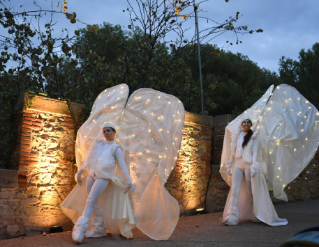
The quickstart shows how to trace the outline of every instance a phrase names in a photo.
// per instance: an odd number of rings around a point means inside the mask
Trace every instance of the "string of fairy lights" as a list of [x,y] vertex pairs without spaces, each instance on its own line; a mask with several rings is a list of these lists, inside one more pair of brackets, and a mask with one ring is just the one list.
[[[283,190],[292,179],[288,177],[286,169],[283,169],[280,162],[290,162],[287,160],[283,161],[277,159],[277,153],[285,149],[290,155],[291,162],[295,162],[298,166],[298,161],[304,157],[300,152],[304,152],[310,148],[312,149],[308,156],[304,156],[309,159],[304,162],[309,163],[317,151],[319,143],[319,132],[318,128],[319,116],[319,112],[314,106],[310,105],[309,101],[302,97],[297,92],[292,90],[288,94],[285,90],[286,86],[277,86],[274,93],[269,94],[270,99],[264,99],[261,105],[252,110],[253,123],[257,125],[256,129],[259,131],[263,131],[263,127],[267,129],[259,135],[269,135],[269,140],[265,149],[267,167],[272,166],[274,169],[274,179],[272,182]],[[287,138],[285,140],[286,128],[294,128],[300,134],[295,134],[297,140]],[[287,127],[287,123],[283,122],[284,116],[282,115],[290,116],[287,121],[292,121],[291,125]],[[276,118],[276,112],[278,112],[278,118]],[[300,168],[299,174],[303,168]],[[305,173],[309,175],[309,171]],[[306,175],[305,179],[308,179]],[[283,113],[280,112],[282,109]],[[293,99],[295,95],[295,100]]]
[[[103,126],[104,123],[109,122],[119,123],[116,128],[118,134],[116,141],[119,143],[130,143],[135,146],[138,141],[139,150],[133,152],[141,159],[144,159],[148,164],[152,163],[154,166],[153,170],[157,169],[159,165],[166,164],[163,166],[164,176],[160,176],[165,182],[173,169],[177,160],[182,134],[177,135],[177,131],[183,127],[184,121],[184,109],[180,100],[172,96],[161,93],[161,95],[156,95],[157,99],[153,99],[142,92],[134,92],[125,107],[126,98],[126,94],[124,94],[125,86],[121,85],[114,88],[104,90],[97,98],[93,105],[90,117],[86,123],[83,133],[84,137],[84,141],[90,135],[96,135],[97,133],[91,133],[91,129],[97,130],[96,124]],[[161,139],[165,140],[165,148],[158,153],[158,150],[152,150],[152,147],[158,147],[159,143],[163,143]],[[168,108],[163,107],[160,109],[155,105],[159,102],[167,104]],[[109,114],[115,115],[111,122],[109,118],[104,115],[105,111]],[[130,126],[126,125],[126,114],[130,121]],[[156,122],[156,126],[161,126],[155,130],[154,122]],[[79,153],[82,149],[77,149]],[[135,118],[136,122],[132,122]],[[138,127],[135,123],[139,123]],[[147,128],[147,122],[149,127]],[[103,118],[103,123],[101,121]]]

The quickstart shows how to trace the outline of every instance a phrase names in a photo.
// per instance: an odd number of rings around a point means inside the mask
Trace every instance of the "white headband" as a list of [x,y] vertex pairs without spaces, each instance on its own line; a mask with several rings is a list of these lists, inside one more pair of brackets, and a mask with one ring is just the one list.
[[104,124],[103,127],[104,128],[113,128],[115,131],[115,125],[112,123],[110,123],[108,122]]

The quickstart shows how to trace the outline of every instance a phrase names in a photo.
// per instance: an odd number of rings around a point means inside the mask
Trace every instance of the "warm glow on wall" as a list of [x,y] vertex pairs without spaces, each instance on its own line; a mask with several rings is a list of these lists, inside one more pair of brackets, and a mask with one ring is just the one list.
[[21,141],[19,170],[20,178],[23,178],[23,183],[19,182],[23,194],[19,196],[21,205],[17,210],[22,217],[20,221],[30,229],[42,227],[44,229],[68,221],[66,217],[61,213],[60,205],[64,199],[69,193],[74,185],[74,155],[75,123],[67,104],[65,102],[37,96],[32,96],[32,102],[23,112],[21,127]]

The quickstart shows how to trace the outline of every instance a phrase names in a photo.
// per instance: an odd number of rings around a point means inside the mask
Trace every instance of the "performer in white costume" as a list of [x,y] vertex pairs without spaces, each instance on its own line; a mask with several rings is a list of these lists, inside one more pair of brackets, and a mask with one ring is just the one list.
[[[72,233],[72,237],[75,242],[80,243],[83,241],[85,232],[85,237],[101,237],[106,236],[106,230],[98,202],[98,199],[107,188],[109,183],[118,179],[115,175],[116,161],[125,177],[126,185],[124,191],[120,191],[120,195],[116,196],[125,197],[122,192],[127,193],[130,189],[134,188],[129,175],[120,146],[115,143],[114,139],[116,131],[114,125],[110,123],[105,123],[100,135],[96,139],[88,156],[76,175],[76,181],[81,187],[82,183],[82,174],[87,171],[86,184],[86,188],[88,196],[84,210],[74,226]],[[127,215],[123,217],[122,223],[127,225],[126,227],[130,229],[135,225],[134,219],[131,207],[128,199],[124,200],[119,200],[121,204],[125,203],[127,204],[124,208],[128,211]],[[122,229],[122,224],[119,224],[118,227],[114,226],[108,226],[108,230],[114,233],[119,233],[128,238],[133,236],[130,230]],[[86,231],[89,226],[90,217],[93,212],[93,228],[87,232]],[[122,208],[122,205],[113,205],[112,206],[118,208]],[[105,198],[108,200],[112,200],[112,198]],[[103,137],[100,136],[103,132]]]
[[[284,191],[287,184],[294,180],[309,163],[317,151],[319,140],[319,130],[318,126],[319,118],[318,110],[295,89],[288,85],[280,85],[273,91],[272,85],[259,101],[227,125],[224,140],[220,172],[225,181],[231,186],[223,214],[223,223],[227,225],[235,225],[242,221],[260,221],[272,226],[286,225],[289,221],[278,217],[269,195],[269,190],[273,190],[273,194],[276,198],[287,201],[287,196]],[[247,144],[243,145],[244,139],[247,135],[252,135]],[[251,127],[257,129],[253,135],[246,130]]]
[[[278,218],[269,196],[265,198],[260,198],[260,196],[265,196],[265,193],[259,194],[253,194],[252,185],[252,181],[256,184],[261,184],[265,189],[266,185],[263,175],[260,171],[260,166],[257,161],[258,147],[258,138],[257,140],[258,130],[254,134],[251,129],[252,125],[252,121],[247,116],[243,116],[243,120],[241,124],[241,130],[238,135],[234,136],[231,145],[231,158],[227,161],[228,167],[227,172],[229,176],[232,176],[232,185],[227,200],[223,216],[223,223],[226,225],[237,225],[240,219],[243,220],[250,220],[258,223],[259,219],[255,216],[254,205],[254,200],[263,201],[265,204],[265,213],[272,214],[271,225],[287,225],[287,220]],[[246,198],[241,203],[245,204],[238,206],[240,191],[242,198]],[[232,172],[232,165],[234,161],[233,175]]]
[[[132,93],[130,97],[127,85],[123,84],[107,89],[100,93],[93,105],[91,115],[80,128],[77,134],[75,154],[79,171],[86,170],[77,178],[82,178],[82,184],[90,184],[94,179],[93,190],[100,174],[110,174],[108,169],[101,171],[97,168],[98,159],[112,165],[107,167],[114,167],[114,163],[106,161],[115,159],[118,164],[115,169],[114,174],[106,186],[104,182],[101,188],[107,187],[98,199],[99,211],[102,217],[105,228],[115,236],[120,234],[128,238],[132,237],[131,229],[135,226],[152,239],[159,240],[165,240],[169,238],[174,230],[179,218],[179,206],[177,201],[169,194],[164,185],[176,163],[181,142],[185,111],[183,105],[176,97],[150,89],[140,89]],[[83,220],[80,216],[88,216],[92,206],[86,211],[86,207],[88,195],[85,186],[78,184],[62,204],[62,210],[76,225]],[[101,129],[106,123],[114,125],[116,132],[115,141],[122,147],[113,149],[116,145],[105,141],[101,141],[103,137]],[[136,187],[136,191],[125,193],[132,182]],[[93,225],[98,225],[100,221],[93,215]],[[96,230],[91,234],[91,230],[85,235],[90,236],[95,235]],[[124,170],[127,164],[128,173]],[[97,154],[103,149],[103,154]],[[89,163],[93,164],[89,169]],[[93,210],[93,214],[99,213]],[[87,225],[87,219],[83,222]]]

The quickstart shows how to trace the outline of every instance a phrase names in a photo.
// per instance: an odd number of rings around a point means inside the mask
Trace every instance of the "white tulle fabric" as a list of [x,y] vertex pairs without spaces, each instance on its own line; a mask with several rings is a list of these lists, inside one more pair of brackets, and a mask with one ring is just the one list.
[[[179,218],[179,204],[165,189],[164,185],[176,163],[181,142],[185,111],[183,105],[176,97],[149,89],[141,89],[134,92],[125,105],[128,95],[128,86],[123,84],[104,90],[96,99],[90,116],[78,131],[76,143],[76,155],[77,165],[81,167],[86,158],[101,130],[104,123],[109,122],[115,124],[117,133],[116,142],[122,147],[125,159],[132,181],[136,187],[136,193],[130,193],[136,226],[148,236],[157,240],[167,240],[174,230]],[[115,173],[119,179],[115,182],[121,183],[124,189],[123,174],[116,171]],[[81,203],[85,203],[86,197],[85,192],[80,192],[75,199],[81,198]],[[111,201],[106,197],[100,200]],[[123,198],[129,202],[129,197]],[[73,201],[75,205],[80,201]],[[130,228],[130,224],[123,227]]]
[[259,126],[259,140],[260,146],[258,156],[262,166],[269,187],[273,189],[274,195],[277,198],[286,201],[288,200],[286,193],[284,192],[284,188],[297,177],[308,164],[314,156],[318,148],[319,142],[319,111],[293,87],[288,85],[281,85],[276,87],[275,91],[270,99],[264,112]]
[[[254,125],[253,128],[259,131],[258,139],[259,143],[257,162],[259,163],[259,171],[252,180],[253,200],[253,207],[249,208],[249,196],[244,182],[240,193],[238,205],[241,221],[250,220],[254,213],[258,219],[271,226],[288,224],[285,220],[278,218],[270,199],[268,189],[273,189],[274,197],[287,201],[287,196],[284,191],[287,184],[297,177],[300,173],[309,163],[315,154],[317,150],[319,142],[319,131],[318,127],[319,115],[318,110],[309,102],[294,88],[288,85],[279,85],[273,92],[273,85],[268,89],[261,99],[230,123],[226,128],[223,147],[220,172],[225,181],[231,186],[231,182],[232,178],[227,173],[228,166],[226,162],[230,157],[234,148],[232,141],[236,140],[237,136],[240,131],[240,125],[243,120],[247,118],[252,119]],[[228,197],[224,212],[223,221],[227,218],[230,212],[230,204],[231,192]]]

